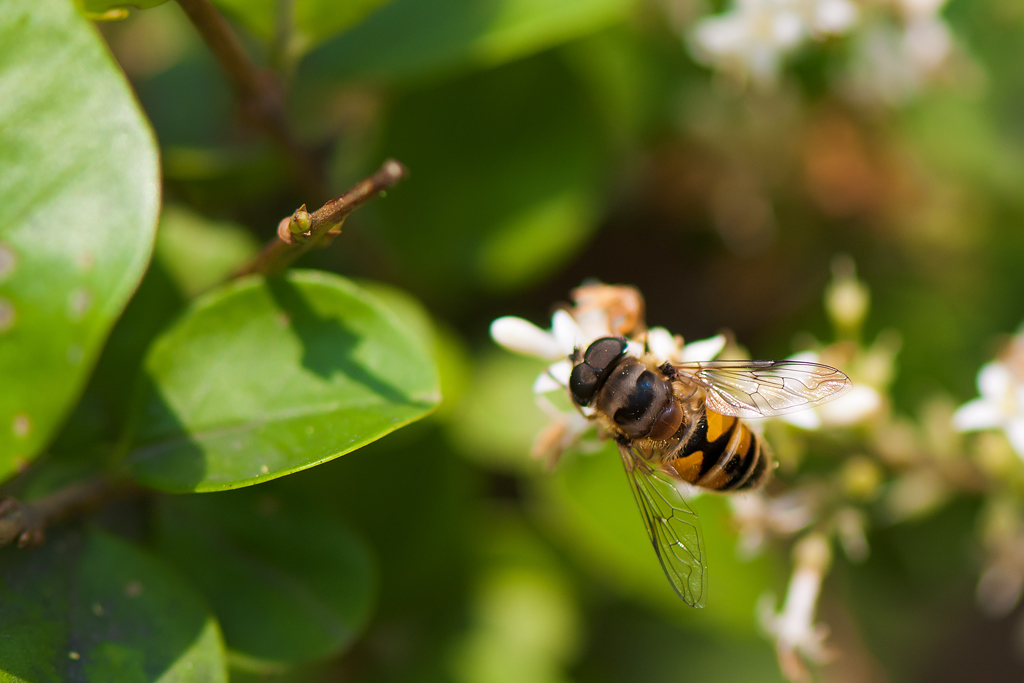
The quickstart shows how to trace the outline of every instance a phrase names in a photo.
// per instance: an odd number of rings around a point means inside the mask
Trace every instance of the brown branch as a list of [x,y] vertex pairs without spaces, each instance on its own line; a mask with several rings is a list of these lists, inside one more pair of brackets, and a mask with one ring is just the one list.
[[139,490],[136,485],[126,480],[115,481],[104,477],[97,477],[93,479],[74,483],[49,495],[29,503],[23,503],[9,497],[0,499],[0,547],[16,541],[19,547],[30,547],[40,545],[45,539],[45,531],[51,525],[75,515],[100,509],[115,499]]
[[321,246],[335,234],[347,216],[357,208],[399,182],[407,173],[406,168],[394,159],[387,159],[375,174],[361,181],[339,198],[330,201],[311,214],[302,207],[289,217],[282,219],[278,227],[278,237],[270,242],[252,262],[239,271],[238,275],[257,273],[270,275],[279,273],[307,251],[316,246]]
[[255,65],[245,51],[240,41],[226,20],[208,0],[177,0],[228,76],[240,105],[243,118],[253,126],[263,131],[285,154],[295,176],[302,184],[305,191],[312,192],[319,198],[327,196],[326,184],[319,160],[294,138],[288,126],[285,111],[284,88],[274,74]]

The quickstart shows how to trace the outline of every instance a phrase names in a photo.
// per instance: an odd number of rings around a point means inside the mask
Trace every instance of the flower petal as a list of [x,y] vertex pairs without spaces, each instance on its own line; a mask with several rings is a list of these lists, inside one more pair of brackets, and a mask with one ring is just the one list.
[[547,372],[554,380],[560,384],[561,388],[567,388],[571,374],[572,368],[572,363],[567,360],[563,360],[548,367]]
[[695,24],[694,41],[699,50],[703,51],[714,57],[718,57],[740,51],[748,40],[749,30],[745,23],[733,13],[719,17],[703,19]]
[[779,419],[793,426],[806,430],[818,430],[821,426],[821,420],[816,410],[812,409],[807,409],[783,415]]
[[963,405],[952,415],[952,422],[956,430],[961,432],[974,431],[994,428],[1000,426],[1003,421],[1003,416],[997,409],[994,403],[984,398],[978,398]]
[[533,392],[536,394],[543,394],[558,390],[565,390],[564,386],[560,384],[546,371],[537,376],[533,386]]
[[820,358],[819,354],[813,351],[803,351],[787,357],[787,360],[791,360],[803,362],[818,363],[820,362]]
[[512,316],[506,316],[494,320],[490,327],[490,333],[493,340],[507,349],[521,354],[539,357],[548,360],[554,360],[564,355],[557,341],[554,336],[526,320]]
[[1009,369],[1002,363],[995,361],[982,366],[977,377],[977,385],[981,396],[993,399],[998,402],[1004,400],[1013,383],[1013,378]]
[[725,346],[726,340],[725,335],[717,335],[710,338],[693,342],[684,346],[681,353],[681,361],[685,363],[692,362],[701,362],[711,360],[720,353]]
[[1024,417],[1016,417],[1007,423],[1005,429],[1006,434],[1016,453],[1022,458],[1024,458]]
[[557,310],[552,317],[552,332],[560,348],[562,356],[570,356],[577,347],[584,351],[589,345],[589,341],[571,314],[564,310]]
[[845,394],[834,400],[822,405],[817,408],[823,423],[830,426],[844,426],[856,424],[865,420],[880,410],[883,403],[882,399],[876,390],[864,384],[856,385]]
[[636,358],[640,358],[644,356],[646,350],[644,344],[638,341],[629,340],[627,343],[627,347],[626,352],[627,354]]
[[848,0],[820,0],[815,8],[814,15],[815,30],[825,33],[839,34],[849,30],[857,21],[859,12],[857,6]]
[[612,331],[610,325],[609,316],[607,310],[596,308],[592,308],[577,312],[576,322],[582,332],[582,338],[580,345],[584,347],[588,345],[595,340],[603,337],[616,336]]
[[677,360],[680,349],[673,335],[666,329],[662,327],[655,327],[648,330],[647,341],[647,345],[651,354],[662,361],[673,361]]

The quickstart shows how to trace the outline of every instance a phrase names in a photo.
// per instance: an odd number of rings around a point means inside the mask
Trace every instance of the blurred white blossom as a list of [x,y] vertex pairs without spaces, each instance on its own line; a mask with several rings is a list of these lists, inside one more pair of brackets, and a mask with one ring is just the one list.
[[801,540],[794,548],[795,569],[790,581],[784,606],[780,614],[774,611],[771,598],[762,599],[760,607],[762,627],[775,639],[778,658],[783,672],[791,681],[803,681],[808,679],[809,675],[803,660],[821,663],[828,661],[832,654],[825,646],[824,642],[829,630],[823,624],[814,624],[816,606],[823,578],[831,562],[831,552],[827,539],[819,533],[812,533]]
[[[873,387],[860,381],[856,377],[850,376],[854,381],[853,386],[836,399],[814,407],[780,416],[778,419],[802,429],[814,430],[826,427],[851,426],[862,423],[872,418],[882,410],[885,404],[881,393]],[[790,356],[789,360],[818,363],[823,362],[821,354],[809,351]]]
[[868,521],[866,514],[855,507],[847,506],[837,511],[832,520],[838,540],[848,558],[855,562],[864,561],[868,556],[870,551],[867,539],[866,532]]
[[847,89],[854,99],[897,106],[918,94],[927,83],[935,78],[951,56],[955,44],[950,29],[940,13],[947,0],[890,0],[897,18],[879,15],[867,22],[857,36]]
[[744,81],[748,79],[761,86],[774,84],[777,80],[783,59],[807,41],[846,32],[857,23],[859,12],[856,4],[850,0],[738,0],[730,11],[718,16],[703,18],[696,23],[690,37],[691,48],[695,58],[702,62],[728,72]]
[[760,491],[736,495],[727,498],[733,513],[733,519],[738,531],[738,552],[741,557],[751,557],[757,555],[771,538],[790,536],[810,525],[814,520],[820,504],[820,497],[817,491],[804,487],[776,497],[769,497]]
[[833,277],[825,291],[825,309],[836,330],[844,335],[854,337],[859,333],[870,306],[870,292],[865,283],[857,278],[855,261],[847,255],[841,255],[834,258],[832,264]]
[[1020,332],[1010,343],[1000,358],[983,366],[979,372],[977,382],[980,397],[961,406],[954,414],[952,420],[956,429],[963,432],[994,429],[1003,430],[1018,456],[1024,459],[1024,332]]

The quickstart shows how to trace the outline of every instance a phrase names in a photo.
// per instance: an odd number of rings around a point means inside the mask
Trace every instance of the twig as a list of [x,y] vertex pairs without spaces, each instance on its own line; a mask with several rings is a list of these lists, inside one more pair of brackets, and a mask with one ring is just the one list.
[[240,104],[242,115],[247,121],[267,134],[286,155],[296,177],[303,185],[305,190],[314,193],[319,197],[327,196],[326,185],[319,160],[294,138],[287,124],[284,102],[284,88],[274,74],[255,65],[249,58],[237,36],[225,19],[208,0],[176,0],[227,74]]
[[0,499],[0,547],[16,541],[19,547],[30,547],[40,545],[45,539],[45,531],[51,525],[74,515],[102,508],[113,499],[140,489],[134,484],[125,480],[114,481],[105,477],[96,478],[75,483],[30,503],[23,503],[9,497]]
[[278,237],[270,242],[252,262],[239,271],[238,275],[253,273],[274,274],[281,272],[308,250],[320,244],[332,234],[336,234],[338,228],[352,211],[396,184],[406,175],[407,171],[403,165],[392,159],[387,159],[375,174],[361,181],[339,198],[330,201],[312,214],[307,213],[304,206],[280,222],[278,228]]

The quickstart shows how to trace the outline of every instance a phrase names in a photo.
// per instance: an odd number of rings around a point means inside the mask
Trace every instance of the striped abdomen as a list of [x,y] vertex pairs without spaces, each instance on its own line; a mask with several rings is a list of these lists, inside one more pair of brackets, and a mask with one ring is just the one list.
[[715,413],[702,405],[699,409],[699,417],[693,427],[687,430],[684,440],[672,454],[665,457],[663,464],[669,473],[674,473],[680,478],[693,485],[713,490],[728,491],[756,488],[764,479],[769,469],[770,456],[760,437],[754,433],[739,419]]

